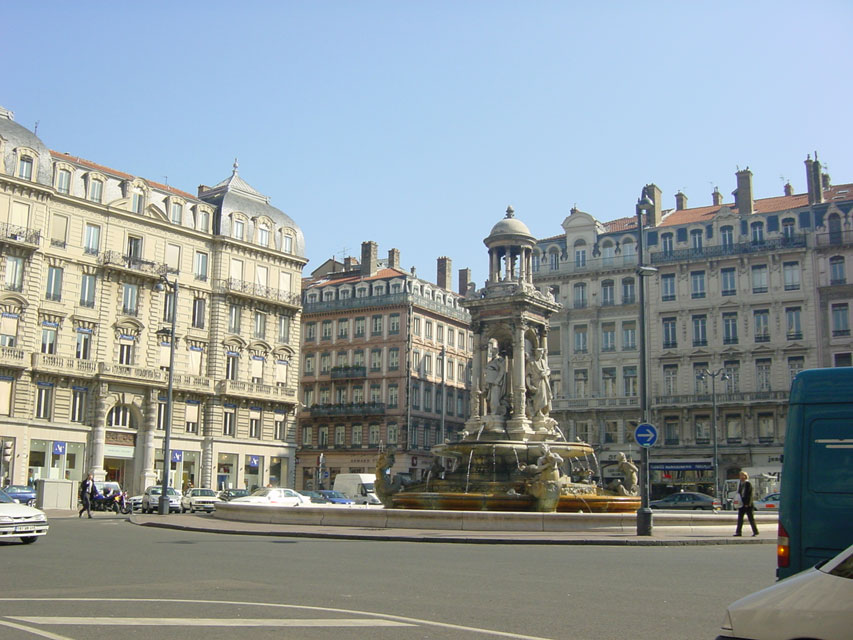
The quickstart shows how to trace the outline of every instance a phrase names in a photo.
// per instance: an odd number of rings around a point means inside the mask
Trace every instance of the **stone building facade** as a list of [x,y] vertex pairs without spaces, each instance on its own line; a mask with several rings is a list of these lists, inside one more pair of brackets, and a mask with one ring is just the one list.
[[0,370],[0,439],[11,442],[13,455],[2,471],[16,484],[42,478],[81,480],[91,470],[97,479],[115,480],[134,493],[161,481],[173,313],[176,327],[171,424],[171,483],[179,489],[188,484],[218,488],[292,483],[295,452],[295,417],[301,307],[300,290],[305,245],[300,227],[240,178],[235,164],[232,176],[213,187],[200,186],[196,195],[49,149],[31,132],[14,122],[11,112],[0,111]]
[[[331,488],[338,473],[373,473],[379,452],[387,446],[397,451],[394,471],[418,479],[431,465],[430,447],[447,439],[455,440],[468,415],[472,342],[469,314],[459,303],[463,295],[452,291],[451,259],[444,257],[438,259],[435,285],[400,268],[400,253],[390,249],[387,260],[379,260],[375,242],[363,242],[361,261],[351,258],[322,265],[303,284],[303,319],[301,389],[303,407],[299,417],[297,489]],[[459,272],[460,290],[467,290],[471,273],[465,268]]]
[[[746,468],[769,482],[780,473],[789,386],[793,376],[803,368],[851,366],[850,307],[853,302],[851,263],[853,259],[853,185],[832,186],[817,160],[806,159],[807,191],[796,195],[788,183],[782,196],[754,199],[751,171],[738,171],[733,202],[726,203],[717,189],[709,206],[688,207],[686,195],[677,193],[675,209],[663,209],[659,187],[647,184],[641,195],[645,251],[643,263],[657,270],[645,276],[649,415],[662,436],[651,452],[651,493],[658,496],[679,488],[713,492],[713,433],[716,429],[720,482]],[[605,480],[619,451],[639,460],[639,452],[632,435],[639,419],[637,225],[635,216],[603,223],[575,208],[563,223],[564,234],[538,241],[534,262],[534,282],[542,289],[550,289],[565,308],[551,319],[550,350],[555,390],[554,415],[571,434],[598,446]]]

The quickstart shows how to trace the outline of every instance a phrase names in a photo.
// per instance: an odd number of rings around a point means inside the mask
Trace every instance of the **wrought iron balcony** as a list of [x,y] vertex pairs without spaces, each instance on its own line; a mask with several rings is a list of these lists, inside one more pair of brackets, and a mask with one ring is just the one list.
[[300,294],[233,278],[213,280],[213,289],[218,293],[226,293],[243,296],[276,304],[297,308],[300,304]]
[[107,251],[100,254],[98,258],[99,263],[105,268],[148,277],[150,278],[159,279],[161,275],[171,272],[167,265],[143,259],[139,257],[125,254],[115,251]]
[[332,367],[331,372],[331,379],[342,379],[365,378],[367,374],[366,367],[362,365],[363,366],[340,366]]
[[20,226],[7,223],[0,223],[0,243],[6,243],[21,247],[33,249],[39,247],[41,236],[40,231]]
[[383,403],[347,403],[343,404],[335,404],[315,405],[310,407],[310,412],[311,416],[355,416],[378,415],[384,415],[386,411],[386,405]]
[[807,242],[805,234],[796,234],[792,236],[771,239],[760,242],[748,242],[726,245],[707,246],[698,249],[690,248],[666,251],[651,251],[649,256],[651,265],[673,263],[681,263],[700,262],[712,258],[716,258],[754,253],[764,253],[775,250],[787,248],[806,248]]

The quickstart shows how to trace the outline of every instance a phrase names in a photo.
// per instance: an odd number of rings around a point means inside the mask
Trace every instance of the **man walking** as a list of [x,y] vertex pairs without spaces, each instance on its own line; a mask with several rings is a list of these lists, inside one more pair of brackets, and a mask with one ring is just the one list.
[[736,532],[734,536],[738,537],[742,535],[741,531],[743,526],[744,514],[748,517],[749,522],[753,532],[753,536],[758,536],[758,531],[754,517],[753,487],[749,480],[749,476],[744,470],[739,473],[740,481],[738,488],[741,503],[738,512]]
[[82,505],[79,512],[78,517],[82,517],[84,511],[87,513],[89,518],[92,519],[91,508],[92,501],[97,493],[97,489],[93,478],[93,474],[89,473],[86,480],[81,483],[80,492],[80,498]]

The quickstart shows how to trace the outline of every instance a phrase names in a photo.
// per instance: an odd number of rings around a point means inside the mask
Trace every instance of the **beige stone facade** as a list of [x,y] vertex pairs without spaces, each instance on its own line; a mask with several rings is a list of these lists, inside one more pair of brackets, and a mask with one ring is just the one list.
[[[677,193],[675,209],[663,210],[660,189],[650,184],[642,192],[650,207],[645,218],[645,264],[658,270],[645,278],[649,414],[661,437],[650,453],[652,496],[678,489],[713,490],[713,405],[717,405],[716,425],[720,479],[736,478],[739,468],[762,474],[779,474],[791,377],[804,368],[851,366],[850,307],[853,302],[851,262],[853,258],[853,185],[832,186],[816,161],[806,160],[808,192],[796,195],[788,184],[784,196],[753,200],[751,171],[738,172],[734,203],[725,204],[716,189],[710,206],[688,208],[686,196]],[[620,451],[637,460],[641,457],[632,433],[640,418],[638,375],[638,292],[636,219],[632,217],[603,223],[576,209],[563,223],[564,234],[538,241],[534,281],[541,290],[551,289],[565,308],[552,319],[549,347],[555,389],[554,414],[567,432],[597,446],[605,480]]]
[[[468,414],[472,339],[469,314],[459,303],[461,296],[451,290],[450,260],[442,257],[438,262],[438,284],[432,284],[399,268],[399,252],[391,249],[387,261],[377,259],[375,243],[367,242],[362,245],[362,259],[320,266],[303,285],[302,396],[298,439],[300,447],[297,480],[299,489],[332,488],[337,473],[373,473],[379,452],[386,447],[397,451],[394,473],[406,473],[417,480],[431,465],[430,447],[446,439],[455,440]],[[463,270],[461,279],[467,289],[467,270]]]
[[305,259],[301,230],[239,177],[236,166],[231,176],[214,187],[200,187],[197,196],[49,149],[33,134],[17,124],[5,109],[0,115],[0,301],[0,438],[13,443],[13,457],[2,470],[15,484],[41,478],[81,480],[89,470],[136,493],[161,480],[170,360],[172,313],[176,313],[173,410],[171,415],[172,483],[179,490],[187,484],[219,488],[292,483],[295,453],[295,414],[300,332],[300,282]]

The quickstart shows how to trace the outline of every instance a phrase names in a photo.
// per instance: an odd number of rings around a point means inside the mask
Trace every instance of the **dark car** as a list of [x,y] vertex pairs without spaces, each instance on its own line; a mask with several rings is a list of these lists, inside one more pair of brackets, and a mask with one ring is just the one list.
[[330,490],[321,490],[317,492],[324,496],[328,502],[335,504],[354,504],[354,501],[346,497],[345,495],[338,491]]
[[36,502],[36,491],[34,487],[25,485],[9,485],[4,488],[5,493],[12,499],[29,506],[35,506]]
[[298,491],[298,493],[309,499],[311,503],[318,504],[327,504],[330,502],[320,492],[307,490]]
[[662,499],[653,501],[649,503],[649,507],[653,509],[671,509],[694,510],[710,510],[715,511],[721,509],[721,502],[711,496],[705,494],[694,492],[680,492],[669,495]]
[[219,492],[219,499],[224,502],[230,501],[236,498],[248,496],[251,493],[246,489],[227,489]]

